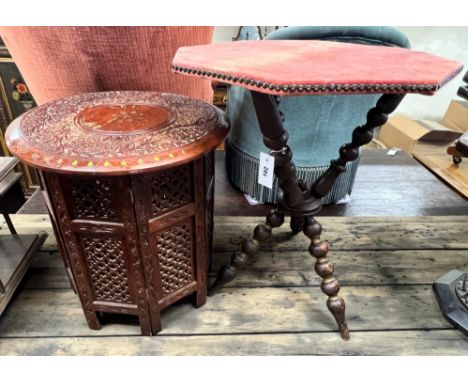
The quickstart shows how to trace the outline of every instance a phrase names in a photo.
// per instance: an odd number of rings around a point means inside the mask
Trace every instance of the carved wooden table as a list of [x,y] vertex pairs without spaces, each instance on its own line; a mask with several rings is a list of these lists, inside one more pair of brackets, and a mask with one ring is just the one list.
[[9,148],[20,159],[41,170],[41,181],[60,251],[73,287],[79,295],[89,328],[100,329],[100,312],[121,313],[139,316],[142,334],[151,335],[161,330],[160,311],[182,297],[195,293],[195,305],[199,307],[205,303],[207,286],[207,255],[210,250],[212,223],[212,202],[214,182],[213,149],[226,137],[227,125],[223,113],[208,103],[181,96],[146,92],[102,92],[69,97],[43,105],[21,116],[9,126],[6,136]]
[[[335,318],[343,338],[348,339],[349,333],[345,318],[345,302],[338,294],[341,285],[333,275],[334,266],[327,258],[328,244],[320,239],[322,228],[313,216],[321,209],[321,199],[329,192],[339,175],[344,172],[346,163],[358,157],[359,147],[371,141],[373,136],[373,129],[385,123],[389,114],[394,111],[406,93],[433,94],[463,68],[460,63],[432,55],[405,49],[318,41],[264,41],[246,41],[180,48],[173,59],[173,70],[178,73],[214,79],[218,81],[245,87],[250,90],[265,145],[273,156],[275,165],[274,172],[278,179],[282,193],[278,197],[279,208],[267,215],[266,223],[255,227],[253,238],[243,239],[241,251],[234,253],[230,264],[221,268],[212,290],[217,289],[234,278],[239,267],[245,264],[248,255],[254,255],[259,249],[259,243],[270,238],[272,229],[283,224],[285,212],[291,216],[290,227],[295,234],[301,231],[312,241],[308,251],[316,258],[315,270],[322,279],[321,289],[328,297],[327,306]],[[363,94],[378,93],[383,94],[375,106],[368,112],[366,122],[354,130],[351,142],[344,145],[339,149],[339,158],[332,161],[327,171],[307,190],[305,184],[297,177],[291,150],[287,145],[288,135],[282,124],[283,117],[277,108],[282,96],[294,95]]]

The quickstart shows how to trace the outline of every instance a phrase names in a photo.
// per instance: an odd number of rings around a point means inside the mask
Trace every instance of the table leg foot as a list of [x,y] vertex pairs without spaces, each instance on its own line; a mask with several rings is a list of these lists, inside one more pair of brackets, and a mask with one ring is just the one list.
[[334,317],[339,327],[342,338],[346,340],[350,338],[345,316],[345,302],[338,294],[340,287],[340,282],[333,276],[334,269],[334,265],[327,257],[329,248],[327,242],[319,240],[322,231],[322,227],[320,223],[315,220],[313,216],[306,216],[303,232],[311,241],[309,249],[309,253],[316,258],[315,269],[316,273],[322,278],[321,289],[328,297],[327,303],[327,307]]
[[198,308],[202,306],[206,303],[206,298],[207,294],[206,290],[198,290],[200,291],[196,291],[194,295],[194,300],[193,302],[195,307]]
[[100,330],[102,326],[100,321],[98,312],[84,308],[83,308],[88,325],[90,329],[96,330]]
[[227,264],[222,266],[218,272],[216,279],[212,286],[209,288],[208,295],[212,296],[217,293],[219,289],[220,289],[225,285],[230,282],[236,277],[237,273],[237,268],[230,264]]
[[[150,329],[151,333],[147,335],[155,335],[161,331],[162,329],[160,313],[159,311],[153,315],[152,314],[150,324],[151,322],[151,327]],[[142,328],[142,332],[143,334],[143,330]]]
[[335,296],[333,297],[329,297],[327,301],[327,307],[334,317],[336,321],[339,328],[342,339],[346,340],[350,339],[349,331],[345,317],[345,303],[342,297]]
[[248,257],[254,255],[258,252],[260,243],[269,240],[272,234],[272,229],[281,226],[284,221],[284,213],[278,210],[273,210],[266,216],[266,223],[257,225],[254,230],[253,238],[246,238],[242,240],[241,250],[237,251],[232,254],[230,263],[221,267],[218,273],[215,281],[209,290],[208,295],[211,296],[215,294],[220,288],[233,280],[237,275],[239,269],[246,264]]

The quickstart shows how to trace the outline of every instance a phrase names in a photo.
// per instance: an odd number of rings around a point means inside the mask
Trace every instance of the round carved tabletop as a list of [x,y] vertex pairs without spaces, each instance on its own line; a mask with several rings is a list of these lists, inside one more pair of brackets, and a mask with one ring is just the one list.
[[6,133],[7,144],[12,153],[25,162],[35,167],[61,173],[73,173],[118,175],[151,171],[157,168],[165,168],[192,161],[213,149],[222,142],[228,131],[224,113],[208,103],[188,97],[165,93],[122,91],[84,94],[65,98],[42,105],[24,114],[11,123]]

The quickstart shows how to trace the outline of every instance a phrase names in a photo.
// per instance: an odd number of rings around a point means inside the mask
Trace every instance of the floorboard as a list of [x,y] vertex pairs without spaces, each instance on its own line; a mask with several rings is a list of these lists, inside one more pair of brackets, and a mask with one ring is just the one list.
[[[450,270],[455,269],[463,270],[468,268],[468,249],[461,250],[444,250],[442,256],[438,256],[433,250],[391,250],[335,251],[331,257],[335,265],[335,273],[342,285],[410,285],[429,284]],[[305,251],[263,251],[249,261],[230,286],[260,287],[271,286],[319,286],[321,281],[313,269],[314,259]],[[25,286],[26,289],[68,289],[70,285],[61,258],[57,252],[41,252],[33,266]],[[214,257],[213,264],[213,270],[218,269],[229,261],[232,252],[217,252]],[[214,281],[215,271],[209,273],[209,281]]]
[[404,355],[408,356],[419,355],[449,355],[453,356],[468,355],[468,342],[463,334],[453,329],[446,330],[416,331],[395,331],[353,332],[352,340],[344,343],[339,336],[326,333],[282,333],[274,334],[231,335],[173,336],[141,337],[98,337],[52,338],[25,338],[3,339],[0,343],[0,354],[23,355],[181,355],[322,355]]
[[[468,249],[468,227],[465,216],[435,216],[430,218],[418,217],[362,217],[358,219],[353,217],[322,217],[318,219],[323,227],[322,239],[329,241],[331,251],[342,250],[365,250],[402,249]],[[243,237],[250,236],[255,226],[264,219],[256,217],[233,217],[219,216],[215,217],[214,250],[217,252],[238,250],[240,241]],[[23,234],[45,232],[50,234],[42,248],[43,251],[57,251],[57,246],[48,215],[11,215],[18,233]],[[290,240],[289,224],[287,218],[282,227],[275,229],[273,238],[270,242],[263,246],[263,250],[293,250],[302,251],[308,247],[310,241],[303,235],[297,235],[294,240]],[[8,234],[6,223],[1,223],[0,228],[0,234]]]
[[[202,307],[197,310],[187,301],[166,309],[162,315],[163,334],[191,335],[196,334],[230,334],[300,332],[336,332],[335,323],[325,305],[325,297],[318,287],[228,287],[213,297]],[[448,329],[452,326],[442,317],[430,285],[406,285],[402,286],[363,286],[343,287],[340,295],[347,301],[347,321],[352,330],[374,330]],[[120,323],[108,324],[98,331],[90,331],[86,324],[78,299],[71,290],[24,290],[4,315],[0,323],[0,338],[11,337],[69,337],[73,336],[134,335],[139,333],[139,326],[132,324]]]

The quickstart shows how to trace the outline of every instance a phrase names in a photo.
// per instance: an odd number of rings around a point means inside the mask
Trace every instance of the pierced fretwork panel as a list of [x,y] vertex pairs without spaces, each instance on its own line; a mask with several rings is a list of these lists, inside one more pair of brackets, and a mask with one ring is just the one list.
[[90,178],[88,179],[71,179],[69,185],[71,192],[73,211],[73,217],[77,219],[92,219],[115,220],[117,219],[117,213],[111,196],[112,182],[107,179],[100,179]]
[[82,239],[83,249],[89,269],[96,300],[126,303],[132,303],[128,282],[128,277],[125,265],[123,240],[115,237],[95,237],[83,234]]
[[191,165],[186,165],[166,171],[160,172],[150,177],[151,199],[151,207],[153,216],[161,215],[169,211],[189,203],[193,201],[193,196],[192,173]]
[[188,221],[174,226],[162,232],[155,235],[157,252],[160,267],[162,287],[162,297],[163,297],[185,286],[194,280],[193,262],[192,231],[193,228],[191,222]]

